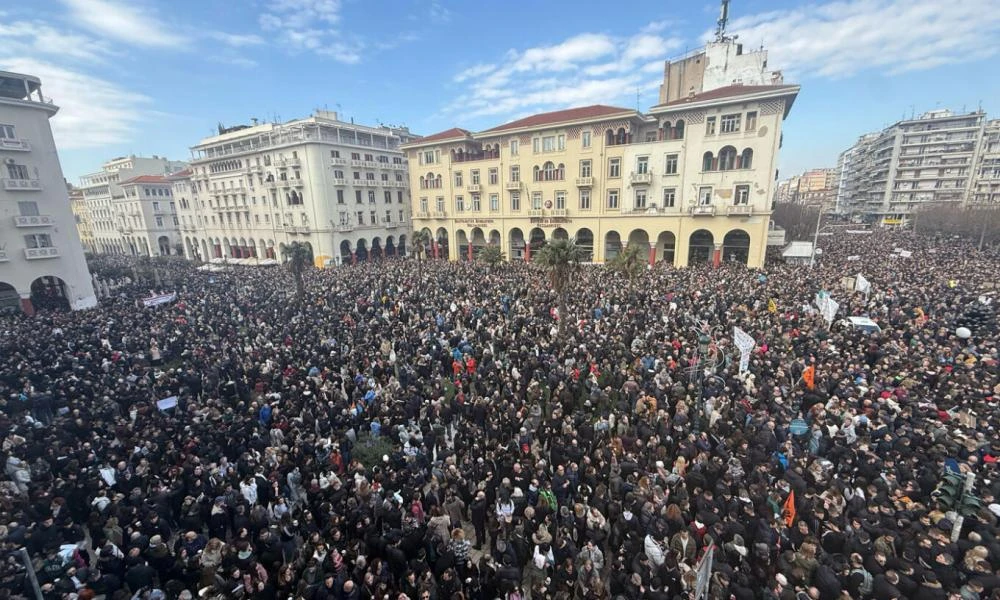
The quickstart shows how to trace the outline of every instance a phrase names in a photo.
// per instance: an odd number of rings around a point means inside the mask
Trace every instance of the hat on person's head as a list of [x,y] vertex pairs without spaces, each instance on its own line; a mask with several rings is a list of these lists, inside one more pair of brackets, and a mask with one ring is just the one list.
[[783,574],[779,573],[775,576],[775,581],[776,579],[777,583],[784,587],[788,586],[788,580]]

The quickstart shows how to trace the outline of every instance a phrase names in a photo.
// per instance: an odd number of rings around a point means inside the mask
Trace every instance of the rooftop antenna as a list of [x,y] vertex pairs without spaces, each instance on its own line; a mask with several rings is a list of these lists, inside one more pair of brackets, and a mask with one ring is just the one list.
[[728,20],[729,4],[730,0],[721,0],[720,16],[717,22],[716,36],[715,41],[720,42],[726,41],[725,31]]

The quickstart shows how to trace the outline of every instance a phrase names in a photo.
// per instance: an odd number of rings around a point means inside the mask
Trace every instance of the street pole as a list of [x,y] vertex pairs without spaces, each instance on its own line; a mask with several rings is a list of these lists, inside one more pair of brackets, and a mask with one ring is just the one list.
[[820,206],[818,212],[815,230],[814,234],[813,245],[810,257],[809,267],[810,271],[813,268],[815,260],[816,250],[818,243],[818,237],[820,230],[820,225],[822,214],[822,206]]
[[26,548],[23,547],[18,550],[18,552],[25,567],[27,575],[32,586],[36,600],[43,600],[43,597],[31,559]]

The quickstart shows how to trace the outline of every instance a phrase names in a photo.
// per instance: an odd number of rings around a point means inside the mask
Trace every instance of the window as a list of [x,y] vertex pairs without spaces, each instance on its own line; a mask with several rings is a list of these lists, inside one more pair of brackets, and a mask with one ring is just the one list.
[[542,192],[533,192],[531,197],[532,205],[532,210],[542,210]]
[[361,177],[360,176],[360,172],[355,171],[354,173],[353,171],[353,179],[356,181],[360,181]]
[[542,142],[543,152],[551,152],[555,150],[556,146],[556,140],[555,136],[546,136],[542,138]]
[[738,168],[747,169],[752,168],[753,152],[751,148],[747,148],[743,150],[743,151],[738,162]]
[[727,146],[720,150],[718,159],[719,163],[718,166],[719,170],[732,170],[736,168],[736,149],[731,146]]
[[703,158],[702,167],[702,171],[706,171],[705,172],[714,170],[714,158],[712,152],[709,151],[704,153]]
[[664,188],[663,193],[663,208],[672,208],[675,206],[676,198],[676,188]]
[[647,204],[647,193],[645,189],[637,189],[635,192],[635,199],[634,208],[638,210],[645,209]]
[[591,131],[585,131],[581,133],[581,144],[582,148],[591,148]]
[[456,171],[454,175],[455,183],[455,187],[459,188],[463,187],[463,173],[460,171]]
[[404,211],[403,210],[399,210],[398,213],[398,218],[399,222],[403,222],[405,219]]
[[489,199],[489,209],[491,212],[495,212],[499,211],[499,194],[490,194]]
[[751,111],[746,114],[745,131],[756,131],[757,111]]
[[481,212],[481,198],[480,194],[472,194],[471,199],[472,205],[471,210],[475,212]]
[[621,158],[610,158],[609,161],[609,169],[608,178],[618,178],[622,175],[620,174],[621,168]]
[[516,212],[520,211],[520,194],[517,192],[512,192],[510,196],[511,211]]
[[712,186],[703,186],[699,187],[698,196],[699,205],[705,206],[706,205],[710,205],[712,200]]
[[555,208],[562,210],[566,209],[566,191],[557,191],[555,194]]
[[370,172],[366,173],[366,180],[369,181],[374,181],[375,179],[375,174]]
[[331,157],[334,158],[340,158],[340,154],[339,150],[331,150]]
[[480,172],[477,168],[471,171],[471,182],[474,186],[480,184]]
[[340,212],[339,215],[339,223],[342,225],[348,225],[349,223],[349,213],[345,212]]
[[671,175],[677,174],[678,164],[678,154],[666,154],[664,174]]
[[561,134],[557,136],[557,147],[559,151],[565,150],[565,135]]
[[359,225],[364,225],[365,221],[364,220],[364,212],[362,211],[357,211],[356,215],[357,215],[358,226]]
[[0,139],[16,139],[14,126],[10,125],[0,124]]
[[7,164],[8,175],[10,179],[20,179],[22,180],[29,179],[29,173],[27,167],[23,165],[15,164]]
[[618,190],[608,190],[608,208],[611,209],[617,210],[619,206],[619,194]]
[[386,223],[390,223],[392,222],[391,215],[391,210],[386,210],[385,213],[385,217],[384,222]]
[[707,117],[706,122],[706,128],[705,135],[715,135],[716,131],[716,117],[712,116],[711,117]]
[[428,198],[422,196],[419,200],[419,207],[420,212],[425,213],[429,212],[428,203]]
[[155,216],[156,227],[158,228],[162,228],[163,226],[163,219],[161,216],[157,216],[156,218]]
[[362,191],[360,190],[356,190],[355,193],[356,199],[356,203],[360,204],[361,203],[363,202],[362,195]]
[[489,185],[496,185],[498,182],[498,172],[497,168],[490,168],[488,171],[488,181]]
[[344,179],[344,172],[341,170],[336,170],[335,169],[334,174],[335,179]]
[[337,203],[340,204],[345,204],[344,191],[345,190],[337,190]]
[[460,195],[455,197],[456,213],[460,213],[464,212],[465,207],[464,202],[464,197]]
[[537,137],[532,139],[532,149],[535,154],[539,153],[541,145],[540,138],[537,138]]
[[592,177],[592,165],[591,160],[580,160],[580,178],[587,178]]
[[24,236],[25,244],[26,248],[47,248],[52,247],[51,239],[49,234],[33,234]]
[[648,156],[644,156],[642,157],[638,157],[637,161],[636,170],[638,174],[643,174],[648,173]]
[[421,164],[435,164],[435,154],[433,150],[429,150],[422,153],[422,160]]
[[374,190],[372,190],[368,192],[368,200],[369,204],[375,204],[376,202],[376,194]]
[[721,133],[734,133],[740,130],[741,114],[730,114],[728,115],[722,115],[720,125]]
[[397,191],[397,203],[402,204],[403,202],[403,192],[401,191]]
[[18,203],[19,211],[20,216],[39,216],[39,211],[37,202],[33,201],[19,201]]
[[440,213],[445,213],[445,200],[443,196],[436,197],[436,211]]
[[377,224],[377,219],[376,212],[375,210],[371,210],[369,214],[371,221],[372,225]]
[[591,210],[591,189],[580,189],[579,192],[579,208],[582,210]]
[[519,176],[520,170],[518,165],[512,165],[510,168],[510,181],[517,184],[520,180]]
[[510,140],[510,152],[511,156],[518,156],[519,152],[519,140]]
[[734,205],[747,205],[749,201],[750,186],[745,184],[743,185],[737,185],[735,189],[735,198]]
[[152,203],[152,207],[154,211],[160,211],[160,203],[157,201],[153,201]]
[[390,191],[385,191],[384,194],[385,203],[390,204],[392,203],[392,192]]

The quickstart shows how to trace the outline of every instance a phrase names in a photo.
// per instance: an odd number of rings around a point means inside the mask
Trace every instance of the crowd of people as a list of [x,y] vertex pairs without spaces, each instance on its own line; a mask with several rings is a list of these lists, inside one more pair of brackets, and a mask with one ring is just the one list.
[[[174,303],[144,309],[135,302],[152,291],[146,279],[120,288],[93,310],[0,317],[0,428],[6,476],[0,496],[0,598],[34,597],[26,553],[44,598],[391,600],[693,598],[703,590],[711,599],[1000,599],[1000,473],[998,335],[993,309],[1000,254],[957,240],[881,232],[827,237],[816,268],[774,262],[757,271],[729,264],[677,270],[660,264],[633,278],[601,266],[580,266],[568,287],[564,316],[544,271],[532,264],[388,260],[308,272],[301,299],[286,268],[232,267],[211,274],[179,262],[159,267],[178,292]],[[956,508],[935,491],[949,472],[962,477],[964,505]],[[752,336],[756,344],[742,373],[734,326]],[[814,299],[823,290],[841,305],[832,322],[818,312]],[[872,333],[841,322],[845,316],[868,316],[882,329]],[[867,293],[845,288],[842,278],[860,273],[872,284]],[[134,272],[107,257],[93,262],[95,272]]]

